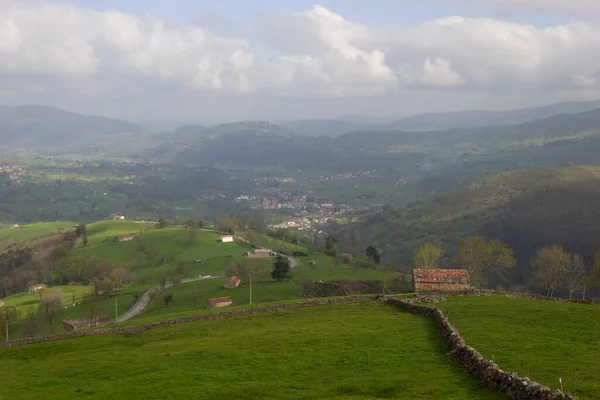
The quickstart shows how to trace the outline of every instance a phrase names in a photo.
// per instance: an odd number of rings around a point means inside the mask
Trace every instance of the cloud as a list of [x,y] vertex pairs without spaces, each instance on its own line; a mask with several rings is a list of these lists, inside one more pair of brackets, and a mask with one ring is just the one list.
[[[3,100],[18,92],[58,97],[55,89],[62,85],[61,95],[76,97],[110,96],[113,92],[166,93],[174,99],[179,92],[182,99],[221,95],[259,98],[312,99],[342,99],[349,105],[352,98],[381,98],[393,102],[394,97],[441,91],[459,94],[477,92],[495,97],[517,98],[538,92],[543,99],[562,98],[564,93],[592,95],[600,90],[600,22],[578,21],[544,28],[487,18],[468,18],[456,16],[428,21],[418,25],[383,28],[347,20],[341,15],[318,5],[301,12],[266,15],[258,20],[254,37],[217,34],[197,24],[176,24],[155,15],[139,16],[113,11],[101,12],[65,4],[40,0],[27,1],[0,1],[0,88]],[[541,1],[486,0],[490,3],[528,7],[540,5]],[[544,0],[543,5],[566,11],[579,9],[567,2]],[[600,7],[594,0],[592,10]]]
[[491,5],[518,11],[550,12],[562,15],[567,14],[567,15],[576,16],[587,18],[592,18],[600,16],[600,3],[596,0],[437,0],[435,1],[450,3],[464,3],[480,5]]

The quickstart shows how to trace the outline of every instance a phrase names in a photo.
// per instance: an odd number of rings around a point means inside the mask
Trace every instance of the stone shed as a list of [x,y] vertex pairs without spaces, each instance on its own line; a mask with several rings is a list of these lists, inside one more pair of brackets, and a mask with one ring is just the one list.
[[207,308],[220,308],[229,306],[233,303],[231,299],[228,295],[227,297],[216,298],[212,298],[208,299],[207,304]]
[[468,291],[470,288],[470,280],[468,272],[466,270],[458,269],[415,269],[413,272],[413,289],[415,293],[432,292],[457,293]]

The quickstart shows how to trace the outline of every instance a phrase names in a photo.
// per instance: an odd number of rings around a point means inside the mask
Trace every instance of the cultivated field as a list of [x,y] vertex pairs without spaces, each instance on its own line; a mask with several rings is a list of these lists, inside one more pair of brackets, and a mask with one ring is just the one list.
[[3,384],[0,388],[0,398],[21,399],[59,399],[82,396],[88,398],[175,399],[191,398],[214,399],[374,399],[378,398],[453,399],[499,399],[505,397],[489,392],[464,372],[453,358],[447,356],[447,348],[439,338],[434,324],[426,318],[398,312],[390,307],[375,303],[352,304],[317,307],[199,322],[158,329],[141,334],[98,336],[4,349],[0,349],[0,358],[3,368]]
[[598,305],[588,305],[542,301],[528,299],[491,296],[487,297],[452,297],[436,305],[446,313],[450,320],[459,330],[467,343],[479,350],[485,357],[496,361],[501,368],[512,371],[554,388],[560,388],[559,378],[562,378],[564,389],[583,399],[600,399],[600,309]]

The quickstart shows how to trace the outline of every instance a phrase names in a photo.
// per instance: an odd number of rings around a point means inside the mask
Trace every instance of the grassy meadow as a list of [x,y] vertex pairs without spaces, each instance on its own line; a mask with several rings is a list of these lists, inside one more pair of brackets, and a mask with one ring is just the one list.
[[495,360],[501,368],[512,371],[554,388],[560,388],[558,378],[562,378],[564,389],[577,396],[582,400],[600,398],[600,319],[600,307],[596,305],[587,305],[540,301],[528,299],[490,296],[488,297],[448,297],[446,302],[435,304],[446,313],[450,320],[459,330],[468,344],[474,347],[486,357]]
[[13,228],[12,225],[4,225],[0,231],[0,249],[5,247],[13,243],[30,243],[48,236],[58,233],[58,229],[72,229],[74,225],[74,222],[45,222],[41,223],[38,223],[22,225],[17,228]]
[[318,307],[192,323],[131,335],[113,335],[90,337],[4,349],[0,349],[0,362],[3,367],[3,383],[0,387],[0,398],[21,399],[59,399],[75,397],[95,398],[166,399],[198,398],[207,399],[372,399],[381,398],[498,399],[506,397],[489,392],[464,372],[453,358],[447,356],[447,347],[439,338],[434,323],[423,317],[397,312],[389,307],[375,303],[352,304]]

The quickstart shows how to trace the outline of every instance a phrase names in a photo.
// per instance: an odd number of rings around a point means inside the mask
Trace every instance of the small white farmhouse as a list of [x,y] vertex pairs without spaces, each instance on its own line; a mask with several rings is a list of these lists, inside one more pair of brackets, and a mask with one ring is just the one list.
[[220,241],[224,243],[231,242],[235,241],[233,235],[225,235],[220,237]]

